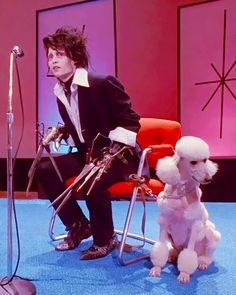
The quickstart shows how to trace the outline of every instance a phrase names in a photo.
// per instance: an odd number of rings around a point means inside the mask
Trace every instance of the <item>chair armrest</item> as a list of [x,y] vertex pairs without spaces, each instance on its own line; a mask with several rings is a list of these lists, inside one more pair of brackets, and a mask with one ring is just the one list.
[[170,144],[162,144],[158,145],[150,145],[149,148],[151,148],[151,152],[147,155],[148,162],[150,167],[153,168],[155,168],[157,164],[158,159],[168,156],[172,156],[174,153],[174,149],[172,145]]

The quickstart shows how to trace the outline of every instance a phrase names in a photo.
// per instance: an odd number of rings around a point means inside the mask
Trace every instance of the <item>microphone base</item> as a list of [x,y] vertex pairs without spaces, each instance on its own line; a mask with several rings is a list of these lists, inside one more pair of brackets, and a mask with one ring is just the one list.
[[8,279],[8,278],[3,279],[1,280],[1,284],[8,283],[4,286],[0,285],[0,295],[10,294],[15,295],[13,294],[35,295],[36,293],[36,288],[33,283],[25,279],[22,279],[18,277],[14,277],[11,282],[7,283]]

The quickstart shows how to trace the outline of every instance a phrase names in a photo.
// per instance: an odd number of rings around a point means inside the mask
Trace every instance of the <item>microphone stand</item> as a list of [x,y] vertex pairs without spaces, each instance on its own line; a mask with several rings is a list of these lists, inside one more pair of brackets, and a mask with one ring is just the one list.
[[16,45],[11,52],[10,57],[10,67],[9,72],[10,76],[9,81],[9,87],[8,110],[7,114],[8,136],[8,144],[7,167],[7,183],[8,205],[8,223],[7,232],[8,236],[7,249],[7,277],[3,278],[0,282],[0,295],[7,294],[32,295],[36,294],[36,289],[34,285],[29,280],[21,278],[12,274],[12,219],[13,197],[13,181],[12,148],[12,127],[14,118],[12,110],[12,105],[13,83],[13,64],[14,58],[21,57],[24,55],[23,51]]

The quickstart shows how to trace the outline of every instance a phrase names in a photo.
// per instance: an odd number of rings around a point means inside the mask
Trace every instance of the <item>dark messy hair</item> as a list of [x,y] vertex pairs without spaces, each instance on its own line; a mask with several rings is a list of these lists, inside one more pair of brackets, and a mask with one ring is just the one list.
[[49,48],[55,49],[53,50],[60,49],[64,49],[66,54],[69,58],[75,62],[76,67],[80,67],[87,68],[88,66],[89,58],[89,54],[86,47],[87,40],[85,36],[84,35],[83,30],[81,31],[76,28],[70,27],[60,27],[62,28],[58,28],[54,34],[47,35],[43,40],[44,45],[47,55]]

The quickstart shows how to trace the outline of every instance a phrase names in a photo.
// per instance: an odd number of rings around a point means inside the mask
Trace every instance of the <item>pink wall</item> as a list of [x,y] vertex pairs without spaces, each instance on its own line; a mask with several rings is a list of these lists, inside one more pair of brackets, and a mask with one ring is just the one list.
[[[148,116],[172,119],[178,119],[177,72],[177,7],[184,4],[202,2],[197,0],[150,0],[146,1],[128,0],[117,0],[117,21],[118,75],[133,99],[133,104],[136,110],[143,116]],[[36,11],[47,8],[70,3],[76,3],[80,1],[66,0],[42,0],[38,1],[26,0],[13,0],[0,2],[0,17],[1,21],[0,32],[1,39],[0,60],[0,87],[1,91],[0,110],[0,158],[7,156],[7,130],[6,117],[8,102],[9,66],[10,51],[15,45],[19,45],[25,51],[25,57],[17,61],[21,78],[25,117],[25,128],[23,140],[18,157],[25,158],[34,157],[36,148],[36,139],[34,131],[36,124]],[[13,126],[13,154],[19,138],[21,123],[21,115],[16,80],[14,83],[13,104],[14,121]]]

